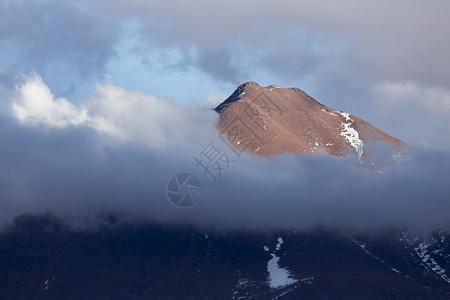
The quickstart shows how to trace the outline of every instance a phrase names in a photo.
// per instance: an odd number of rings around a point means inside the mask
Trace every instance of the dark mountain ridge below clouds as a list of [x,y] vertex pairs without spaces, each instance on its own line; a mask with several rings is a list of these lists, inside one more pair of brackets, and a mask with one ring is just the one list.
[[6,229],[0,237],[0,293],[2,299],[176,299],[362,299],[447,299],[450,295],[450,283],[445,270],[450,267],[448,232],[436,230],[430,237],[422,237],[405,228],[374,233],[355,233],[323,228],[307,231],[225,230],[213,227],[207,228],[144,222],[123,223],[113,216],[104,218],[101,225],[89,230],[75,230],[51,215],[41,216],[23,216],[16,218],[13,226]]

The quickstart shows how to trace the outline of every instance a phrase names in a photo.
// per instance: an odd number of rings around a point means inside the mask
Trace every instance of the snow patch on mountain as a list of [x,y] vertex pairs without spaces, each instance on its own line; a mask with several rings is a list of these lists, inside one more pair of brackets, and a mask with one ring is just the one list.
[[406,241],[414,250],[424,266],[432,271],[448,283],[450,283],[450,278],[445,272],[447,270],[441,267],[433,256],[440,256],[445,259],[446,257],[441,253],[446,251],[442,249],[431,250],[440,244],[445,242],[445,236],[441,235],[439,241],[435,238],[431,239],[431,244],[421,240],[417,237],[411,241],[407,232],[403,232],[402,236],[400,237],[400,241]]
[[282,238],[280,238],[282,237],[278,238],[276,248],[277,252],[278,251],[280,250],[281,246],[283,243],[284,242]]
[[342,117],[344,117],[346,122],[343,122],[342,125],[344,129],[341,133],[341,136],[344,136],[349,144],[355,148],[355,149],[360,159],[363,153],[363,141],[360,139],[359,134],[352,126],[354,122],[354,120],[350,118],[349,114],[345,112],[341,112],[337,111]]
[[430,244],[429,244],[425,242],[421,242],[417,247],[413,247],[419,257],[421,258],[422,262],[426,264],[429,268],[447,282],[450,283],[450,279],[445,273],[446,270],[441,267],[436,261],[436,260],[431,257],[428,250]]
[[339,116],[337,114],[330,112],[324,109],[321,109],[321,111],[329,114],[335,116]]
[[55,282],[55,275],[53,274],[52,276],[44,281],[43,288],[44,291],[48,290],[53,282],[54,280]]
[[[299,280],[293,279],[288,269],[281,267],[278,262],[280,258],[273,253],[271,253],[272,259],[270,259],[267,265],[267,270],[269,273],[269,286],[272,288],[276,288],[283,287],[297,282]],[[283,243],[283,238],[278,238],[276,247],[276,251],[280,250]]]

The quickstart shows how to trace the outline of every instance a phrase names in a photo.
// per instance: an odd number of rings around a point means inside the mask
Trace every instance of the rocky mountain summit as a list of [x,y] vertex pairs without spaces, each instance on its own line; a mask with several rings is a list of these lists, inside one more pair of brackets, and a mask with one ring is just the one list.
[[309,153],[319,153],[337,156],[356,155],[360,157],[368,156],[365,150],[369,144],[381,144],[392,150],[398,151],[404,147],[405,143],[393,137],[358,117],[343,111],[334,110],[320,103],[298,88],[284,88],[272,85],[263,87],[254,82],[248,82],[239,86],[232,95],[214,109],[221,115],[218,125],[219,131],[227,136],[230,142],[236,149],[249,151],[263,155],[273,155],[285,152],[296,153],[302,152]]

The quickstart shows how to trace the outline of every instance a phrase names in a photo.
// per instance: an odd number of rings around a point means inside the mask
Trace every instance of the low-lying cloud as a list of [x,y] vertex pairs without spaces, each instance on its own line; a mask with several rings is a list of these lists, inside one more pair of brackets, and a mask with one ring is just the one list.
[[[287,154],[268,158],[246,153],[239,157],[221,141],[215,128],[217,117],[213,111],[199,111],[191,107],[181,107],[172,102],[143,93],[131,92],[114,85],[99,85],[96,92],[76,106],[63,99],[56,99],[39,76],[34,73],[18,86],[12,100],[10,113],[0,116],[0,222],[6,224],[22,213],[38,214],[50,212],[78,225],[96,214],[113,213],[129,219],[139,219],[164,222],[175,222],[226,227],[271,228],[292,228],[305,229],[317,226],[329,226],[359,229],[373,229],[401,225],[410,225],[426,228],[450,223],[450,188],[448,184],[450,159],[449,152],[426,149],[412,149],[400,160],[385,168],[381,174],[374,172],[360,164],[355,158],[337,158],[322,156]],[[202,182],[203,194],[198,204],[190,209],[177,209],[168,200],[166,194],[167,184],[171,177],[180,172],[194,173]],[[212,141],[234,161],[214,182],[196,163],[193,158]]]

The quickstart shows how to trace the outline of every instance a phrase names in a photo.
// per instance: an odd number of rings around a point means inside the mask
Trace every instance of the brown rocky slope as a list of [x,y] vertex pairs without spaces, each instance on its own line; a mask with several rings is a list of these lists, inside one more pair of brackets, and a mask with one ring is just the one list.
[[235,148],[241,151],[249,151],[263,155],[273,155],[285,152],[296,153],[302,152],[309,153],[324,153],[334,156],[345,156],[355,154],[361,157],[366,156],[365,145],[376,142],[388,146],[393,149],[401,149],[406,145],[402,142],[354,115],[332,109],[320,103],[298,88],[284,88],[272,85],[263,87],[254,82],[248,82],[239,86],[234,93],[214,109],[221,115],[218,125],[219,132],[227,138],[229,143]]

